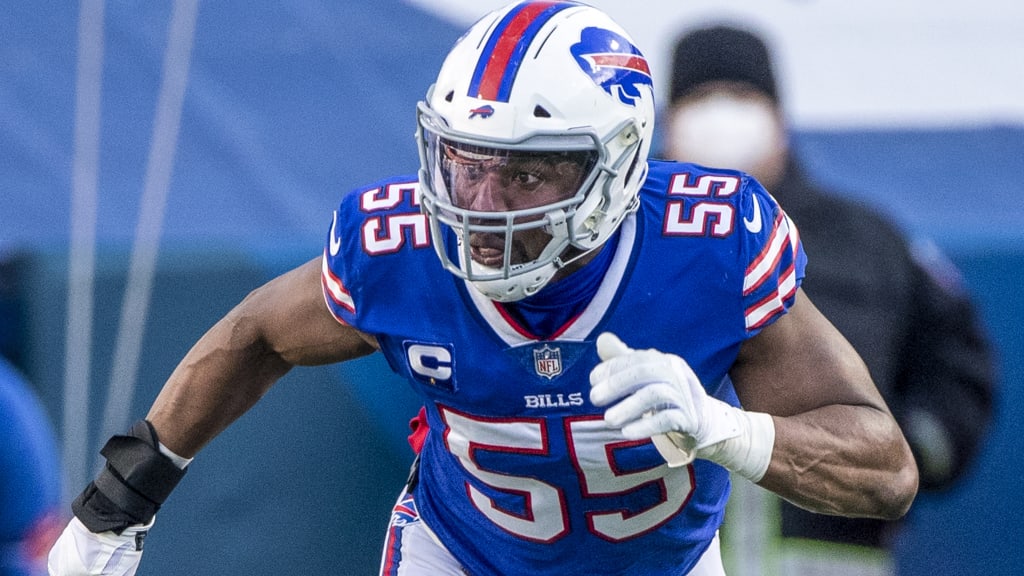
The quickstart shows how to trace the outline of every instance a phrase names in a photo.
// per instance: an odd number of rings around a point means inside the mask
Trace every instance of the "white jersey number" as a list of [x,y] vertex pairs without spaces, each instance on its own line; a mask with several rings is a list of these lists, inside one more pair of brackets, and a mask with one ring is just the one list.
[[[427,217],[419,211],[368,218],[361,227],[363,248],[370,255],[390,254],[399,251],[410,237],[415,248],[429,247],[430,243]],[[415,182],[393,184],[364,192],[360,197],[360,209],[369,215],[375,212],[392,210],[408,197],[413,206],[419,206],[419,197]],[[332,227],[332,243],[334,239],[334,232]]]
[[670,198],[684,197],[693,203],[686,215],[686,203],[681,200],[668,201],[663,227],[666,236],[710,236],[722,238],[729,236],[733,232],[735,225],[735,210],[732,204],[721,199],[731,196],[740,188],[741,180],[737,176],[704,174],[698,177],[694,183],[691,173],[673,174],[668,192]]
[[[442,407],[442,415],[448,427],[445,437],[447,446],[470,474],[493,489],[522,497],[527,509],[521,515],[503,509],[473,485],[467,483],[467,492],[475,507],[502,529],[524,539],[544,543],[551,542],[565,535],[569,529],[566,500],[560,488],[536,478],[516,476],[483,469],[476,460],[476,451],[488,451],[525,455],[546,456],[550,454],[549,428],[544,419],[485,419],[456,412]],[[633,511],[614,510],[588,513],[588,527],[601,538],[613,541],[629,539],[657,528],[683,508],[693,491],[692,467],[672,469],[665,465],[633,472],[618,471],[614,461],[615,448],[622,448],[642,443],[624,440],[618,432],[607,428],[600,418],[566,418],[563,428],[585,498],[624,494],[650,484],[657,484],[663,500],[645,510]]]

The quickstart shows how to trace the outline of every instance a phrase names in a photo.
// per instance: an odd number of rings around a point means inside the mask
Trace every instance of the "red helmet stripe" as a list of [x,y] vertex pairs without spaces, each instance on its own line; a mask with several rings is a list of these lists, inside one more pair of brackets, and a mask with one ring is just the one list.
[[515,78],[526,51],[542,26],[555,14],[563,9],[578,5],[572,2],[523,2],[509,12],[495,28],[488,39],[482,52],[470,84],[469,96],[492,101],[507,101]]

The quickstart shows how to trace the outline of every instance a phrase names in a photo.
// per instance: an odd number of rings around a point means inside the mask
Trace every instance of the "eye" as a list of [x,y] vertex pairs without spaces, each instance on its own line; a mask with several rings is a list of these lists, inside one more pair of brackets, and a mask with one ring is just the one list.
[[539,186],[544,180],[540,175],[526,171],[519,171],[513,175],[512,179],[514,184],[520,187],[527,188],[533,188]]

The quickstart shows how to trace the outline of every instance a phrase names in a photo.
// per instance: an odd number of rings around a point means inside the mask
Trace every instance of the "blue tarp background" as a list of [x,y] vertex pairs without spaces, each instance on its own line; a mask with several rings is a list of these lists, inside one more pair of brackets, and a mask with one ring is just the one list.
[[[177,360],[204,330],[250,290],[274,275],[319,254],[334,204],[347,189],[388,175],[415,171],[414,108],[460,31],[396,0],[336,3],[307,0],[280,3],[227,1],[200,3],[196,31],[133,414],[142,417]],[[294,370],[255,409],[205,449],[159,518],[144,560],[145,574],[374,574],[390,505],[399,490],[410,458],[404,444],[405,423],[416,407],[411,395],[376,358],[346,366]],[[1018,446],[1024,427],[1024,343],[1018,325],[1024,314],[1019,291],[1024,282],[1024,125],[978,125],[952,128],[818,129],[794,135],[817,177],[877,203],[911,233],[934,238],[960,267],[999,346],[1002,389],[995,428],[977,466],[954,493],[920,496],[897,546],[902,574],[1016,574],[1024,561],[1024,519],[1015,511],[1024,459]],[[17,278],[0,291],[0,317],[8,348],[23,363],[57,424],[62,421],[64,338],[78,55],[78,2],[7,2],[0,11],[0,256]],[[168,2],[106,2],[99,148],[96,304],[93,341],[92,394],[88,414],[92,457],[102,443],[98,432],[126,272],[146,174],[172,5]]]

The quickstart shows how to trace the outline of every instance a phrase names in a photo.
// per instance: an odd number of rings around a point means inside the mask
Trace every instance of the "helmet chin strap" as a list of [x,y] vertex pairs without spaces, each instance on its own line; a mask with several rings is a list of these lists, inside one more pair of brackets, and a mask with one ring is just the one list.
[[517,301],[535,294],[547,284],[557,271],[556,264],[552,262],[526,273],[530,275],[531,280],[527,281],[524,274],[517,275],[511,278],[498,278],[486,280],[479,280],[467,279],[468,283],[475,289],[491,300],[504,303]]
[[[560,270],[599,250],[605,243],[600,244],[581,251],[577,254],[564,261],[559,256],[553,263],[557,270]],[[565,249],[568,250],[573,247],[570,246]]]
[[[467,280],[474,288],[492,300],[505,303],[517,301],[533,295],[549,284],[552,278],[561,270],[593,253],[601,248],[605,244],[601,244],[582,251],[563,261],[562,255],[573,247],[569,244],[562,249],[563,254],[554,258],[547,264],[529,272],[514,275],[509,278],[502,278],[486,280]],[[472,262],[470,266],[479,270],[497,270]],[[532,276],[532,281],[526,280]]]

